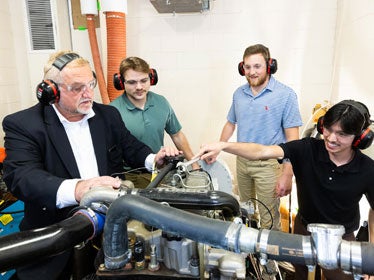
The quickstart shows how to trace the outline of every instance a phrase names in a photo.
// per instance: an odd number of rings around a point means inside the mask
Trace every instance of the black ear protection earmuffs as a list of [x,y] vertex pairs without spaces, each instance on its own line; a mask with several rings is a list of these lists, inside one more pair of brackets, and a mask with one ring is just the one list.
[[[352,148],[364,149],[368,148],[372,144],[374,137],[374,132],[370,129],[370,125],[366,128],[364,128],[366,123],[370,123],[370,115],[367,108],[359,103],[352,100],[353,101],[347,100],[343,101],[342,102],[342,103],[352,107],[359,111],[362,116],[364,117],[364,121],[363,128],[360,134],[355,137],[352,143]],[[318,133],[323,134],[323,121],[324,117],[323,116],[318,119],[317,124],[317,129]]]
[[[277,60],[272,58],[270,58],[267,63],[267,72],[268,74],[272,74],[276,73],[277,69]],[[241,61],[238,65],[238,70],[240,75],[243,76],[245,75],[245,71],[243,65],[244,67],[244,61]]]
[[[49,105],[59,101],[60,96],[60,92],[58,88],[58,86],[54,81],[50,80],[43,80],[42,82],[37,85],[36,90],[37,99],[44,105]],[[52,65],[59,69],[60,72],[67,64],[76,59],[80,57],[78,54],[74,53],[66,53],[55,60]]]
[[[125,85],[125,81],[124,78],[121,74],[117,73],[116,72],[113,76],[113,81],[114,87],[118,90],[124,90],[125,88],[124,83]],[[158,75],[156,70],[152,68],[150,68],[149,76],[150,80],[150,85],[152,86],[157,84],[158,80]]]

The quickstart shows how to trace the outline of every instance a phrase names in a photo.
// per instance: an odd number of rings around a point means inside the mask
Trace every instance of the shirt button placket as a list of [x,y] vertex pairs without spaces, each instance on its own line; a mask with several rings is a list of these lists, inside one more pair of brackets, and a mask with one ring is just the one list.
[[[333,179],[332,175],[330,175],[328,179],[330,180],[328,181],[332,181]],[[334,168],[331,172],[332,173],[336,172],[335,171]]]

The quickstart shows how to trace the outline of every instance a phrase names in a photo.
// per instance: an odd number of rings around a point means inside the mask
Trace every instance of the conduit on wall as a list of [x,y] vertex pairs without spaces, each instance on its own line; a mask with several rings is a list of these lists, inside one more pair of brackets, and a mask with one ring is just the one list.
[[120,63],[122,59],[126,57],[126,30],[125,13],[119,12],[106,12],[107,38],[107,68],[108,94],[110,102],[123,93],[115,89],[113,83],[113,75],[118,72]]
[[102,103],[106,104],[110,103],[108,94],[105,80],[98,46],[96,33],[96,29],[94,20],[94,16],[98,14],[98,4],[96,0],[81,0],[80,3],[81,9],[81,13],[86,16],[87,27],[92,57],[93,59],[96,76],[98,82],[100,94],[101,95]]
[[87,26],[90,42],[92,55],[99,86],[102,101],[105,105],[123,93],[115,89],[113,83],[113,75],[118,72],[119,66],[122,59],[126,57],[126,20],[125,15],[127,11],[127,0],[102,0],[101,3],[102,10],[106,16],[107,38],[107,85],[106,87],[98,46],[94,21],[93,22],[93,17],[98,12],[96,0],[80,0],[82,14],[86,14],[87,22]]
[[126,57],[126,20],[125,16],[127,12],[127,0],[101,0],[101,4],[102,10],[106,16],[107,38],[107,82],[108,94],[110,102],[123,93],[115,89],[113,83],[113,75],[118,72],[120,63],[122,59]]
[[88,14],[87,16],[86,14],[88,32],[91,49],[92,56],[97,80],[102,101],[103,104],[109,104],[110,101],[106,84],[103,71],[97,40],[95,25],[94,19],[94,15]]

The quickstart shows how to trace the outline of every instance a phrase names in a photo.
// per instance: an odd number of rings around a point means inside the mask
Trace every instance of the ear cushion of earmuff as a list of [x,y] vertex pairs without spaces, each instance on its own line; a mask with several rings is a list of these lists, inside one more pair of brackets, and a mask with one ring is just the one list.
[[58,86],[54,81],[50,80],[44,80],[36,86],[36,94],[38,101],[44,105],[49,105],[54,103],[58,101],[60,96],[60,92],[58,88]]

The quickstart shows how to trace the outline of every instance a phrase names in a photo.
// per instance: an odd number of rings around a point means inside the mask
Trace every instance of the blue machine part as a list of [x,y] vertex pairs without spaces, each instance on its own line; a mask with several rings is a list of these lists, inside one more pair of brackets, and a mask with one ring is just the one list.
[[[23,202],[18,200],[6,208],[0,211],[1,212],[0,217],[0,237],[20,231],[19,230],[19,225],[24,215],[23,210],[24,210],[24,206]],[[10,278],[15,272],[15,270],[12,270],[4,272],[0,272],[0,279],[5,279],[3,280],[10,279]]]

